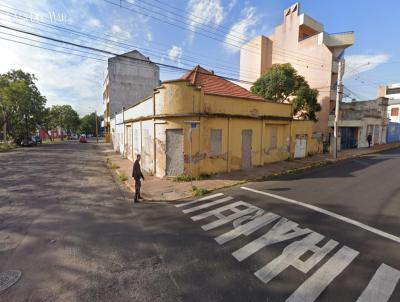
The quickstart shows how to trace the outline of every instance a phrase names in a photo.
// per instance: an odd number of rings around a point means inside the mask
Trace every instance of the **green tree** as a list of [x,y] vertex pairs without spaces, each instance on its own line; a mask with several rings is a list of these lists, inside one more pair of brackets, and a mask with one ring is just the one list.
[[51,121],[50,124],[56,127],[60,127],[61,131],[61,139],[63,139],[63,131],[70,131],[75,132],[79,129],[80,121],[78,113],[69,105],[54,105],[50,110]]
[[92,114],[85,115],[85,116],[81,118],[80,127],[80,132],[86,134],[86,135],[90,134],[95,135],[96,133],[96,122],[97,124],[97,129],[99,132],[101,125],[101,120],[102,118],[98,116],[96,117],[96,113],[90,113]]
[[321,107],[317,102],[318,92],[317,90],[311,88],[303,76],[299,75],[296,70],[289,64],[274,64],[268,71],[257,80],[251,88],[252,92],[262,97],[281,103],[288,102],[293,103],[294,115],[306,119],[316,120],[316,112],[320,111]]
[[33,74],[23,72],[22,70],[11,70],[11,71],[0,76],[0,94],[2,115],[4,132],[9,131],[14,138],[23,138],[29,136],[37,130],[39,120],[45,107],[46,102],[46,98],[42,96],[39,90],[35,84],[36,78]]

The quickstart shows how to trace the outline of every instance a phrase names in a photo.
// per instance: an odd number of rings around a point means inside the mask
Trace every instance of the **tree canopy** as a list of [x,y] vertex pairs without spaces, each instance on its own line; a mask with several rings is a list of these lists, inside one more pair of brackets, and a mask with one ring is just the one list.
[[40,92],[35,83],[36,77],[32,74],[23,72],[22,70],[12,70],[7,73],[0,75],[0,105],[2,113],[2,119],[4,132],[9,131],[13,138],[22,138],[28,136],[37,129],[41,117],[45,109],[46,99]]
[[80,122],[79,116],[77,112],[69,105],[56,105],[51,107],[50,112],[50,120],[49,118],[50,124],[54,127],[60,127],[62,131],[64,130],[66,131],[77,132],[79,128]]
[[281,103],[288,102],[293,103],[294,115],[300,118],[313,120],[317,120],[316,113],[322,109],[317,101],[318,95],[318,90],[311,88],[303,76],[298,74],[291,64],[274,64],[268,71],[257,80],[251,88],[252,92],[267,99],[268,99]]
[[92,114],[85,115],[85,116],[81,118],[80,128],[80,132],[86,134],[86,135],[90,134],[95,135],[96,133],[96,122],[97,124],[97,131],[99,131],[101,126],[101,117],[97,116],[97,120],[96,117],[96,113],[90,113]]

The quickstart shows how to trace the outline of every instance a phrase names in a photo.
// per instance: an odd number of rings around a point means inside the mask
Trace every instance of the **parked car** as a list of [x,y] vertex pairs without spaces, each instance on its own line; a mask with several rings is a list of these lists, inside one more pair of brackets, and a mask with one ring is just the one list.
[[38,145],[36,141],[31,138],[33,137],[29,137],[29,138],[22,139],[20,145],[22,147],[30,147]]
[[82,134],[79,139],[79,143],[87,143],[87,139],[85,134]]
[[42,138],[41,140],[40,136],[32,136],[32,140],[33,140],[38,144],[42,144]]

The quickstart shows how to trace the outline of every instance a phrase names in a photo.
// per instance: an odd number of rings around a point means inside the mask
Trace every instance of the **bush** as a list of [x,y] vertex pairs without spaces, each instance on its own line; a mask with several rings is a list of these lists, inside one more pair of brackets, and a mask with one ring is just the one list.
[[125,173],[121,171],[117,171],[117,174],[120,180],[124,182],[124,181],[128,180],[128,178]]
[[197,188],[196,186],[192,186],[193,195],[196,196],[201,196],[209,193],[210,191],[206,189],[202,188]]

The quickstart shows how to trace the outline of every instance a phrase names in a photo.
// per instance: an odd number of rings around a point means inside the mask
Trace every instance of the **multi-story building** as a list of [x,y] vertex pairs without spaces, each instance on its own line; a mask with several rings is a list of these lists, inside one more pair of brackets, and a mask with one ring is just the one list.
[[[313,130],[318,134],[323,134],[326,141],[331,130],[328,126],[328,120],[329,114],[335,104],[339,60],[343,58],[344,50],[354,43],[354,32],[348,32],[333,34],[325,33],[323,24],[304,14],[300,14],[300,4],[296,3],[284,11],[283,23],[275,28],[271,36],[261,36],[257,37],[241,47],[240,56],[240,79],[253,83],[274,64],[290,63],[308,82],[311,87],[319,90],[319,101],[322,108],[318,115],[318,122]],[[245,88],[249,89],[252,84],[248,84]]]
[[250,168],[293,157],[298,158],[322,151],[322,145],[312,137],[313,121],[292,121],[292,105],[279,103],[264,99],[233,83],[216,75],[212,72],[198,66],[179,79],[166,81],[146,99],[117,114],[111,123],[114,148],[130,160],[134,159],[138,153],[142,155],[142,168],[159,177],[169,176],[209,174]]
[[[353,148],[368,147],[367,135],[372,135],[372,145],[387,143],[387,133],[389,122],[387,115],[388,99],[384,97],[380,97],[374,100],[362,101],[344,102],[340,103],[340,110],[338,126],[339,128],[339,149],[348,149]],[[334,115],[332,111],[329,121],[329,126],[333,127],[334,121]]]
[[400,123],[400,83],[396,83],[398,84],[393,84],[386,86],[381,86],[378,93],[380,97],[385,97],[389,99],[388,110],[388,117],[390,121],[396,123]]
[[138,103],[152,93],[155,88],[159,86],[160,82],[159,75],[159,67],[148,58],[142,55],[139,51],[135,50],[118,56],[113,57],[108,60],[108,73],[104,81],[103,88],[103,104],[105,105],[104,120],[104,128],[109,140],[110,128],[110,121],[112,117],[124,107],[128,107]]

